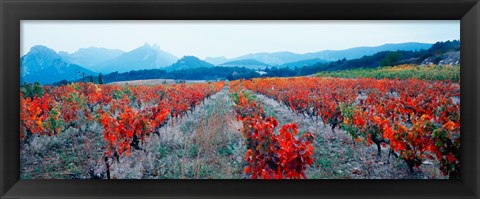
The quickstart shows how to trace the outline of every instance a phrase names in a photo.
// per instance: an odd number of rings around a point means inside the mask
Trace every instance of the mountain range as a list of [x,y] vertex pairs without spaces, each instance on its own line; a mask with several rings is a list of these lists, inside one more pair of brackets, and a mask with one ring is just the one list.
[[230,59],[223,57],[207,57],[205,61],[218,65],[227,62],[239,60],[250,59],[254,59],[269,65],[276,66],[285,64],[293,62],[297,62],[303,60],[310,60],[317,59],[324,62],[333,61],[345,58],[346,59],[353,59],[360,58],[363,56],[372,55],[378,52],[384,51],[407,50],[418,50],[431,48],[432,44],[425,43],[411,42],[406,43],[390,44],[386,44],[378,46],[368,47],[359,47],[351,48],[343,50],[327,50],[309,53],[300,54],[286,51],[269,53],[265,52],[248,54]]
[[126,72],[132,70],[154,69],[169,66],[177,61],[177,57],[167,52],[161,50],[158,45],[152,45],[145,43],[144,45],[130,51],[126,52],[116,49],[110,49],[94,47],[86,48],[81,48],[77,51],[71,54],[62,51],[58,53],[64,61],[80,65],[87,69],[98,72],[106,73],[115,72]]
[[203,68],[201,67],[209,68],[214,67],[216,66],[212,64],[204,61],[194,56],[185,56],[183,57],[173,64],[167,67],[161,69],[168,71],[181,70],[182,70],[198,68]]
[[99,73],[126,72],[134,70],[161,69],[167,71],[184,70],[188,69],[220,66],[225,67],[243,67],[256,70],[271,66],[279,68],[284,67],[292,68],[328,62],[345,58],[352,59],[374,54],[381,51],[412,50],[428,49],[432,44],[409,42],[410,43],[388,44],[372,47],[359,47],[342,50],[326,50],[317,52],[300,54],[286,51],[269,53],[254,53],[245,55],[230,59],[223,57],[208,57],[203,60],[193,56],[185,56],[180,59],[173,55],[160,49],[159,45],[151,45],[146,43],[142,46],[127,52],[116,49],[109,49],[96,47],[82,48],[75,52],[69,53],[61,51],[58,53],[48,47],[39,45],[32,47],[28,53],[20,58],[21,68],[21,81],[34,82],[36,81],[43,84],[57,82],[64,79],[69,80],[78,79],[79,72],[89,75],[94,75]]
[[90,70],[86,69],[79,65],[67,62],[61,58],[61,56],[55,52],[55,51],[44,46],[34,46],[27,54],[21,57],[20,62],[20,83],[29,82],[38,82],[42,84],[47,84],[59,81],[59,80],[66,79],[72,80],[80,77],[81,73],[91,75],[97,74]]
[[81,48],[77,51],[71,54],[67,53],[68,52],[61,51],[58,53],[62,59],[68,62],[82,66],[87,69],[94,71],[97,71],[97,66],[102,63],[113,59],[118,57],[125,53],[124,51],[115,49],[110,49],[94,47],[90,47],[88,48]]
[[[305,60],[289,63],[279,66],[265,66],[265,69],[250,69],[244,66],[264,65],[264,63],[254,60],[241,60],[224,63],[225,66],[214,66],[192,56],[186,56],[182,58],[175,64],[170,67],[159,69],[138,70],[121,73],[116,72],[107,74],[103,76],[104,83],[123,81],[153,79],[172,79],[180,81],[185,80],[229,80],[246,79],[262,77],[282,77],[305,76],[327,71],[331,71],[346,70],[362,68],[372,68],[394,66],[404,64],[427,65],[433,64],[448,65],[458,65],[460,62],[460,40],[452,40],[454,41],[437,42],[427,49],[415,51],[395,50],[397,51],[383,51],[370,55],[355,59],[341,59],[336,61],[326,62],[318,62],[319,59]],[[68,81],[62,81],[53,85],[60,85],[68,83]],[[304,65],[299,68],[298,65]]]
[[146,44],[131,51],[124,53],[121,55],[110,60],[97,64],[96,71],[105,73],[116,72],[127,72],[133,70],[155,69],[169,66],[177,61],[178,59],[177,57],[167,52],[160,50],[159,46],[155,45],[150,45],[146,43]]

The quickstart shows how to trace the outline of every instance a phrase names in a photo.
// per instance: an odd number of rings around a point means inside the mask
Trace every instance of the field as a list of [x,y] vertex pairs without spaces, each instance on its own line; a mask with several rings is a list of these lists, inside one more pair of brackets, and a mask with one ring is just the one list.
[[[356,72],[351,80],[342,76],[326,77],[263,78],[225,82],[191,82],[175,84],[163,84],[163,80],[103,85],[88,83],[77,83],[56,87],[35,85],[22,88],[20,93],[21,115],[20,131],[21,145],[21,178],[28,179],[238,179],[431,179],[458,179],[460,168],[460,86],[455,78],[406,78],[389,79],[385,77],[374,77]],[[398,70],[418,70],[404,66]]]
[[430,65],[426,66],[410,65],[399,65],[401,66],[396,66],[377,68],[366,68],[346,70],[340,71],[326,72],[318,73],[317,76],[322,77],[332,77],[355,78],[373,78],[380,79],[384,78],[395,79],[395,78],[402,79],[408,79],[412,78],[424,80],[430,80],[447,81],[458,82],[460,79],[460,65]]
[[184,82],[189,83],[199,83],[204,82],[206,81],[200,80],[197,81],[193,80],[186,80],[188,81],[182,80],[183,81],[177,80],[178,81],[171,79],[151,79],[147,80],[139,80],[125,81],[113,82],[109,84],[120,85],[149,85],[168,84],[175,84]]

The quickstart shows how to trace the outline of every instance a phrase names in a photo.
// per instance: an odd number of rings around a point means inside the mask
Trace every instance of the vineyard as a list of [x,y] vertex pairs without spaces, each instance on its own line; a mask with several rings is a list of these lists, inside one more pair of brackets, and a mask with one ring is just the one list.
[[424,66],[414,65],[398,65],[400,66],[395,66],[376,68],[367,68],[344,70],[340,71],[322,72],[315,75],[322,77],[330,77],[353,78],[372,78],[381,79],[385,78],[394,79],[411,79],[430,80],[445,81],[458,82],[460,79],[460,65],[428,65]]
[[283,103],[296,113],[314,118],[331,127],[332,133],[337,128],[345,130],[355,142],[365,142],[368,146],[375,144],[378,150],[377,156],[381,156],[381,146],[390,145],[389,154],[404,160],[411,172],[420,166],[425,159],[434,159],[433,154],[440,163],[440,168],[443,173],[451,178],[459,178],[460,158],[460,109],[459,98],[460,94],[459,85],[441,82],[428,82],[414,79],[406,80],[347,79],[317,78],[292,78],[290,79],[263,79],[243,82],[243,84],[249,89],[275,99]]
[[122,155],[129,156],[132,149],[140,149],[145,137],[151,134],[159,134],[158,130],[170,119],[174,119],[187,114],[204,100],[224,87],[224,82],[209,84],[183,84],[164,86],[116,86],[108,85],[100,86],[90,83],[83,83],[57,87],[44,87],[45,93],[42,97],[24,98],[23,93],[20,93],[21,114],[20,135],[21,141],[28,143],[33,134],[55,136],[71,128],[80,128],[81,123],[87,126],[94,122],[100,123],[103,127],[102,131],[105,144],[102,148],[106,169],[106,175],[110,180],[110,166],[116,159],[117,163]]
[[145,85],[99,85],[91,83],[78,83],[61,86],[39,86],[22,90],[20,94],[20,110],[21,172],[23,178],[102,178],[106,179],[141,178],[273,179],[338,178],[460,178],[460,87],[458,83],[447,81],[430,81],[414,79],[380,79],[362,78],[352,79],[321,77],[299,77],[295,78],[263,78],[222,82]]

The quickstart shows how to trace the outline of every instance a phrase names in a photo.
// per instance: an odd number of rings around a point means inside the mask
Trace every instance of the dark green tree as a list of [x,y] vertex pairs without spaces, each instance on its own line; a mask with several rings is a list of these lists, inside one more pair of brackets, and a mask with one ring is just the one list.
[[400,52],[396,51],[398,52],[389,52],[381,61],[380,59],[379,65],[382,66],[392,66],[396,65],[398,61],[399,61],[401,56]]
[[103,84],[102,75],[100,72],[98,79],[98,84]]

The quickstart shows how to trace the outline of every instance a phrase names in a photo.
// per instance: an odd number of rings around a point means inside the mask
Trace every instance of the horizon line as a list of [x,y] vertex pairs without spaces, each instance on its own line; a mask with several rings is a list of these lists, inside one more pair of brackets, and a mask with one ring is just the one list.
[[[276,53],[287,52],[297,54],[301,54],[316,53],[326,51],[339,51],[351,49],[355,48],[359,48],[366,47],[364,48],[378,47],[386,45],[390,45],[410,43],[428,44],[432,45],[438,42],[454,41],[456,40],[460,41],[460,39],[450,39],[452,40],[437,41],[433,43],[429,43],[416,41],[402,42],[398,42],[386,43],[379,45],[359,46],[355,46],[347,48],[339,49],[325,49],[316,51],[306,52],[296,52],[287,50],[279,51],[260,51],[234,56],[236,57],[216,56],[205,56],[202,60],[209,58],[223,58],[230,59],[237,58],[243,56],[262,53],[271,53],[269,54]],[[77,50],[73,52],[69,52],[64,50],[57,50],[43,44],[37,44],[32,46],[29,51],[24,54],[20,56],[20,58],[24,56],[30,52],[34,47],[38,46],[42,46],[50,49],[54,51],[58,54],[62,52],[69,54],[75,53],[83,49],[96,48],[112,50],[119,50],[123,52],[123,53],[127,53],[144,46],[157,47],[161,50],[168,53],[173,55],[179,58],[187,56],[194,56],[200,59],[200,56],[192,55],[188,55],[186,54],[181,56],[175,55],[161,48],[159,44],[155,43],[148,42],[144,42],[144,45],[139,46],[133,49],[127,51],[127,50],[115,48],[110,48],[98,46],[81,47],[77,49]]]

